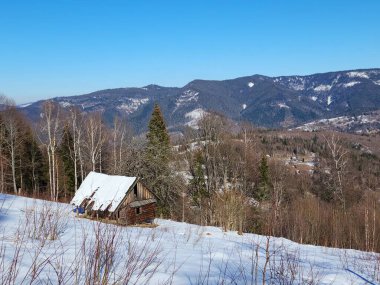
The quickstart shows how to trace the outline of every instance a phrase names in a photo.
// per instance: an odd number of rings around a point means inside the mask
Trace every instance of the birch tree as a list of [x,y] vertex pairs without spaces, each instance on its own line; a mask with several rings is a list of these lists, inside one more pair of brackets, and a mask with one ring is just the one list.
[[5,187],[5,170],[7,161],[7,157],[6,157],[4,144],[5,138],[5,130],[4,128],[2,119],[0,118],[1,119],[0,124],[0,173],[1,189],[1,193],[4,193]]
[[332,135],[328,136],[324,136],[325,141],[330,159],[328,164],[331,178],[330,182],[330,186],[333,188],[333,192],[336,199],[341,202],[343,209],[345,209],[345,204],[344,181],[344,176],[346,172],[347,160],[347,155],[348,151],[344,149],[343,144],[341,138],[337,134],[333,133]]
[[23,141],[22,130],[20,124],[20,120],[18,112],[13,104],[10,101],[10,103],[3,112],[2,128],[4,128],[5,136],[4,135],[5,140],[4,140],[6,148],[10,156],[10,160],[12,176],[12,186],[15,194],[19,194],[16,179],[16,159],[17,153]]
[[101,172],[102,159],[101,158],[102,152],[102,148],[106,140],[106,136],[100,113],[89,114],[86,121],[84,125],[84,130],[85,142],[84,146],[90,162],[90,167],[92,171],[97,171],[97,163],[99,166],[99,171]]
[[41,142],[44,144],[47,152],[48,162],[49,182],[50,196],[52,200],[57,201],[59,192],[58,177],[58,173],[57,152],[59,143],[58,140],[60,137],[60,110],[59,105],[51,101],[46,101],[43,106],[42,113],[42,125],[41,129],[42,133],[40,137]]
[[124,121],[118,117],[115,117],[113,125],[112,134],[112,173],[115,174],[121,174],[122,170],[123,153],[125,145],[126,135],[127,137],[127,131],[126,126]]
[[74,172],[74,190],[77,191],[78,187],[78,163],[80,169],[79,169],[81,176],[81,181],[83,181],[84,177],[83,161],[82,148],[82,140],[83,134],[82,129],[83,119],[78,109],[76,108],[70,108],[69,113],[70,111],[71,130],[73,142],[72,149],[71,157],[73,162]]

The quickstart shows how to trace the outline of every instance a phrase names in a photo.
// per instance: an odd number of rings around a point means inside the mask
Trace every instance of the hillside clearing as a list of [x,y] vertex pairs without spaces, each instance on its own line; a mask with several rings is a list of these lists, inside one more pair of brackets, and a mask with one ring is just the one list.
[[87,282],[94,284],[105,282],[109,284],[125,284],[129,282],[139,284],[255,284],[262,284],[263,275],[267,284],[281,284],[287,280],[288,284],[363,284],[363,280],[352,272],[370,280],[378,278],[380,257],[373,253],[298,244],[283,238],[268,237],[252,234],[239,235],[235,232],[225,232],[215,227],[206,227],[160,219],[154,220],[159,226],[155,228],[121,227],[78,218],[74,214],[70,205],[8,195],[0,195],[1,210],[0,217],[0,263],[2,267],[0,278],[0,284],[21,284],[25,283],[38,284],[83,284]]

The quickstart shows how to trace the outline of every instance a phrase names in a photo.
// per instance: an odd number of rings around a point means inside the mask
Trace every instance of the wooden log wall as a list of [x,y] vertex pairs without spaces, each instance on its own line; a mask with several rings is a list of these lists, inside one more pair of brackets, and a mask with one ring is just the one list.
[[153,203],[138,207],[139,211],[139,213],[135,213],[137,208],[133,208],[128,206],[122,209],[119,214],[119,219],[120,223],[128,225],[139,224],[150,221],[154,219],[156,214],[156,203]]

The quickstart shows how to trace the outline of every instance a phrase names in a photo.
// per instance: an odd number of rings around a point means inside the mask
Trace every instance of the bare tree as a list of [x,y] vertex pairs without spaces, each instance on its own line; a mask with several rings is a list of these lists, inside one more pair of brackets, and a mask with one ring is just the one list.
[[[198,144],[202,147],[202,151],[204,159],[204,167],[206,179],[206,186],[207,196],[211,197],[213,193],[222,187],[224,180],[224,171],[221,158],[220,147],[225,121],[222,117],[216,114],[205,114],[198,123],[199,131]],[[213,209],[213,203],[212,199],[207,199],[207,211],[206,226],[208,223],[215,224]]]
[[39,185],[36,173],[38,163],[37,150],[36,148],[31,148],[31,161],[32,179],[32,186],[34,195],[36,195],[38,193]]
[[57,183],[58,174],[57,165],[57,152],[59,135],[61,122],[60,117],[60,110],[59,105],[51,101],[46,101],[43,106],[42,117],[42,133],[40,138],[41,142],[45,145],[47,153],[48,158],[49,174],[49,183],[51,199],[57,202],[58,198],[59,191]]
[[102,156],[101,158],[102,148],[106,139],[104,127],[100,113],[95,113],[89,115],[85,123],[85,128],[84,132],[85,138],[85,142],[84,146],[87,152],[88,157],[90,162],[92,172],[95,171],[97,163],[99,163],[99,169],[101,173]]
[[126,125],[124,121],[118,117],[115,117],[113,125],[112,134],[112,170],[113,174],[121,174],[123,157],[123,153],[127,131]]
[[329,151],[330,161],[329,165],[330,169],[330,172],[332,179],[334,195],[342,204],[343,209],[345,209],[345,202],[344,187],[343,183],[346,170],[347,163],[347,159],[346,157],[348,152],[344,149],[341,138],[336,134],[334,133],[329,136],[324,136],[328,151]]
[[[4,148],[6,138],[6,134],[2,117],[0,117],[0,164],[0,168],[1,174],[0,172],[1,180],[1,193],[3,193],[5,189],[5,171],[6,165],[8,161],[7,160],[5,146]],[[9,104],[7,103],[9,99],[5,96],[4,95],[0,95],[0,104],[7,106]]]
[[76,108],[70,108],[70,112],[71,128],[73,139],[73,150],[71,154],[71,158],[73,162],[74,168],[74,188],[76,192],[78,188],[78,162],[80,167],[81,178],[82,182],[84,178],[83,167],[83,161],[81,145],[82,147],[82,139],[83,135],[82,130],[83,119],[78,109]]
[[8,99],[4,103],[8,104],[3,112],[2,127],[5,133],[4,140],[6,147],[10,155],[10,159],[12,175],[12,182],[14,193],[17,194],[18,190],[16,180],[16,158],[17,152],[22,144],[23,138],[22,133],[22,129],[20,125],[20,118],[17,110],[15,107],[14,102]]
[[276,229],[282,227],[277,225],[281,225],[280,219],[281,217],[281,211],[284,200],[285,192],[285,178],[287,174],[287,171],[284,166],[278,163],[274,163],[271,170],[272,172],[272,193],[271,197],[273,218],[273,225],[272,229],[273,233],[271,234],[276,234]]
[[1,193],[4,193],[5,187],[5,169],[7,161],[7,158],[5,154],[4,143],[3,145],[5,138],[5,132],[2,121],[1,120],[0,127],[0,173],[1,189]]

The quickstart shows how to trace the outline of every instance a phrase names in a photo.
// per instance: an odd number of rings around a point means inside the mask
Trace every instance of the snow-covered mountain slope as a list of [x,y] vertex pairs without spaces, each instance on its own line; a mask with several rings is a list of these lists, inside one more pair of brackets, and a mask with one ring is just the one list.
[[[78,96],[53,98],[63,107],[77,106],[84,112],[101,111],[109,123],[116,114],[126,116],[138,132],[144,131],[155,103],[160,104],[168,125],[172,130],[177,130],[184,126],[194,126],[194,118],[187,114],[192,114],[198,110],[218,112],[235,121],[248,121],[262,127],[295,127],[312,121],[342,116],[356,116],[366,112],[380,110],[380,69],[366,69],[323,73],[304,76],[289,76],[271,77],[256,75],[221,81],[205,80],[195,80],[180,88],[174,88],[151,85],[140,88],[122,88],[97,91],[92,93]],[[20,107],[32,120],[38,120],[43,101],[25,105]]]
[[220,228],[200,226],[166,220],[156,219],[157,228],[120,227],[75,217],[71,206],[8,195],[0,195],[0,266],[0,283],[5,285],[8,277],[16,284],[94,284],[101,278],[108,284],[160,284],[255,284],[255,278],[260,285],[264,277],[268,284],[365,284],[363,277],[373,282],[379,282],[376,267],[378,255],[351,250],[334,249],[309,245],[301,245],[282,238],[274,238],[250,234],[239,235],[235,232],[223,232]]
[[346,132],[363,133],[376,133],[380,132],[380,111],[375,111],[356,116],[343,116],[326,119],[317,120],[302,125],[296,128],[297,129],[307,131],[330,130],[334,130]]

